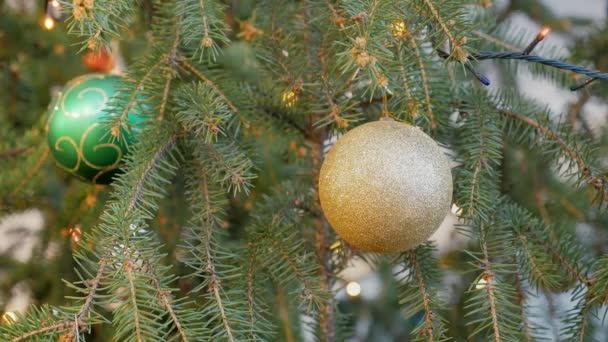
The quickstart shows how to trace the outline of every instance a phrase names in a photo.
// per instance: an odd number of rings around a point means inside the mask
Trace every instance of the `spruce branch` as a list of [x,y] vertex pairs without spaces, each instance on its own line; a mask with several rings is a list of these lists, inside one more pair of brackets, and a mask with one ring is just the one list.
[[515,283],[515,287],[517,294],[517,302],[520,308],[521,319],[523,326],[523,334],[527,342],[532,342],[532,335],[530,330],[530,326],[528,320],[525,310],[526,294],[522,284],[522,280],[518,272],[515,272],[514,277]]
[[42,335],[48,332],[53,331],[61,331],[66,329],[73,324],[73,321],[66,320],[58,323],[53,324],[49,326],[34,330],[15,338],[10,341],[13,342],[19,342],[24,341],[30,338],[38,335]]
[[139,311],[137,302],[137,298],[135,286],[135,278],[133,274],[133,263],[129,260],[124,264],[124,268],[126,272],[129,283],[130,299],[132,305],[134,309],[133,312],[133,316],[135,327],[135,331],[134,331],[136,338],[137,342],[141,342],[142,338],[140,324]]
[[[410,44],[414,50],[418,63],[422,84],[424,90],[425,96],[425,101],[431,123],[431,129],[436,129],[437,125],[431,102],[429,84],[426,70],[422,56],[421,52],[415,39],[410,32],[406,28],[405,33],[409,40]],[[430,5],[430,0],[426,0]]]
[[486,282],[486,287],[492,322],[493,335],[496,342],[501,342],[501,331],[498,319],[498,313],[495,294],[495,277],[490,265],[490,260],[488,252],[486,237],[486,228],[483,223],[480,226],[480,231],[482,255],[483,256],[482,265],[484,271],[482,277]]
[[403,44],[400,39],[397,44],[397,54],[399,65],[399,74],[402,85],[405,92],[408,103],[409,114],[413,119],[417,114],[416,105],[412,95],[412,92],[408,80],[408,76],[406,72],[403,53]]
[[147,71],[144,75],[137,83],[128,100],[111,130],[112,136],[119,136],[121,129],[119,129],[123,126],[129,112],[132,107],[133,106],[138,95],[143,89],[143,85],[162,64],[166,62],[166,57],[162,57],[154,63]]
[[217,85],[208,78],[200,71],[187,61],[181,58],[178,62],[182,67],[191,72],[199,78],[206,84],[214,90],[225,102],[235,114],[239,114],[239,112],[235,105],[231,102],[225,94],[219,89]]
[[416,251],[411,251],[407,253],[411,267],[414,270],[416,279],[420,290],[421,299],[423,304],[424,312],[424,322],[425,328],[421,330],[422,335],[428,336],[428,341],[433,342],[434,340],[433,333],[434,323],[430,300],[427,293],[427,286],[418,263],[417,258]]
[[143,261],[147,267],[151,278],[157,291],[159,300],[160,300],[162,306],[166,309],[170,316],[172,321],[180,336],[182,342],[188,342],[188,339],[181,323],[177,316],[172,304],[172,296],[170,290],[166,290],[161,287],[161,283],[156,275],[152,265],[146,260]]
[[34,166],[20,182],[16,188],[11,193],[10,197],[17,195],[26,184],[37,174],[40,169],[44,164],[48,158],[50,151],[49,146],[45,145],[43,152],[37,163]]
[[439,25],[444,33],[447,37],[452,46],[453,51],[453,55],[458,61],[462,62],[466,61],[468,57],[468,53],[462,48],[460,41],[455,39],[451,32],[446,25],[444,21],[433,4],[431,0],[424,0],[425,4],[431,12],[436,21]]
[[19,156],[22,154],[30,152],[33,149],[29,148],[14,148],[4,151],[0,152],[0,160],[14,158]]
[[579,156],[578,152],[570,147],[559,135],[549,128],[544,126],[532,119],[518,114],[512,111],[503,109],[499,109],[498,112],[503,115],[517,120],[532,127],[547,138],[555,142],[573,162],[574,161],[583,179],[586,179],[588,183],[594,190],[598,192],[602,201],[604,201],[608,198],[607,179],[603,176],[595,175],[590,166]]

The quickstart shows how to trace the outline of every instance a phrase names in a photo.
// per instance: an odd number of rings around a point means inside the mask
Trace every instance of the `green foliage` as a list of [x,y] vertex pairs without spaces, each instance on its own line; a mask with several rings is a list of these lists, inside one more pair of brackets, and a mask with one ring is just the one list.
[[[538,106],[511,90],[485,91],[462,65],[474,50],[521,49],[532,36],[495,17],[485,1],[425,0],[276,1],[158,0],[128,1],[64,1],[69,31],[91,49],[108,48],[112,40],[122,41],[129,67],[119,94],[110,100],[106,131],[116,139],[123,139],[126,131],[139,130],[138,139],[109,190],[95,189],[65,177],[48,164],[44,132],[48,88],[82,72],[81,67],[59,70],[79,59],[64,31],[44,32],[31,18],[23,22],[11,13],[0,25],[0,72],[0,82],[10,91],[0,94],[0,210],[4,213],[26,206],[45,206],[52,226],[71,227],[78,221],[84,228],[83,242],[74,243],[75,272],[64,275],[64,307],[35,306],[13,324],[0,326],[0,340],[48,339],[143,341],[245,341],[344,340],[357,333],[352,318],[338,310],[337,298],[349,260],[356,255],[373,266],[383,261],[392,268],[390,284],[397,288],[400,308],[398,337],[408,333],[415,341],[445,341],[462,337],[478,341],[539,341],[544,328],[528,313],[531,296],[568,291],[576,306],[561,316],[561,337],[578,341],[588,340],[597,325],[593,317],[605,308],[608,285],[608,262],[602,252],[583,247],[574,232],[576,222],[586,221],[597,227],[605,226],[604,202],[608,186],[596,143],[575,127],[571,119]],[[356,251],[332,233],[319,205],[316,180],[329,137],[385,115],[418,126],[450,150],[454,161],[454,201],[460,208],[461,232],[472,240],[466,250],[442,256],[430,242],[391,258]],[[573,54],[572,60],[604,66],[605,28],[599,28],[581,45],[595,52]],[[533,64],[532,74],[570,86],[571,74]],[[495,62],[508,85],[524,64]],[[445,277],[462,273],[462,287],[455,286],[453,298],[444,297]],[[566,52],[540,46],[536,52],[549,57],[568,59]],[[135,109],[144,121],[132,126],[125,117]],[[516,8],[532,8],[540,3],[512,1]],[[83,205],[93,193],[99,193],[98,203]],[[131,39],[143,43],[137,48],[124,42]],[[438,49],[451,54],[447,60],[438,54]],[[40,295],[38,302],[58,302]],[[349,300],[364,309],[367,302]]]

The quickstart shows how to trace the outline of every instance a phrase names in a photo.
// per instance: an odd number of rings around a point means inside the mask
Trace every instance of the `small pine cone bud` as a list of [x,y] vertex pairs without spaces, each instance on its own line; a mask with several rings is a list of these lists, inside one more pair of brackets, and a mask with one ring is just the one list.
[[484,0],[482,4],[483,7],[486,8],[492,7],[493,3],[493,1],[491,0]]
[[305,157],[307,154],[307,149],[304,147],[300,147],[297,152],[298,156],[301,157]]
[[348,127],[349,126],[348,121],[342,118],[340,118],[337,120],[337,124],[339,128],[343,128],[344,129]]
[[87,9],[92,9],[94,5],[94,0],[84,0],[83,2],[83,6]]
[[458,46],[459,47],[455,47],[453,51],[453,55],[456,60],[462,62],[464,62],[468,60],[468,53],[462,48]]
[[458,44],[463,45],[465,45],[468,41],[467,37],[463,37],[458,40]]
[[210,129],[211,133],[215,135],[216,134],[219,132],[219,127],[216,125],[214,125],[210,127]]
[[76,7],[82,6],[83,4],[83,0],[73,0],[73,5]]
[[202,41],[202,45],[205,47],[211,47],[213,42],[211,38],[207,36],[205,36]]
[[344,18],[341,16],[337,16],[335,19],[335,23],[338,27],[343,28],[344,26]]
[[88,41],[87,45],[90,50],[95,50],[97,47],[98,43],[96,38],[93,38]]
[[73,17],[77,20],[81,20],[84,16],[85,15],[85,11],[84,7],[80,7],[80,6],[74,8],[72,12]]

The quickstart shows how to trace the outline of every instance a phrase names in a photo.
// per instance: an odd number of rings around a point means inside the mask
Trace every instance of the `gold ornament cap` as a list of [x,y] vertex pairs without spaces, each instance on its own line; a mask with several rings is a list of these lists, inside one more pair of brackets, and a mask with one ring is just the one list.
[[339,139],[329,152],[321,168],[319,182],[319,194],[322,208],[328,220],[338,235],[354,246],[365,251],[388,253],[400,252],[411,249],[424,242],[434,233],[443,221],[451,206],[453,185],[449,161],[435,141],[416,127],[391,120],[383,120],[365,124],[353,129]]

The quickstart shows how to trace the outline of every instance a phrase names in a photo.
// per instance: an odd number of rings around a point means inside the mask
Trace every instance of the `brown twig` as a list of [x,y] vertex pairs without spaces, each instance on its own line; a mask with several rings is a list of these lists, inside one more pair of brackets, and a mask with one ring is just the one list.
[[129,289],[131,298],[131,302],[135,310],[133,310],[133,318],[135,326],[136,341],[141,342],[142,340],[138,309],[137,302],[136,292],[135,287],[135,280],[132,268],[134,267],[131,261],[127,261],[124,267],[126,271],[129,282]]
[[150,78],[152,74],[162,63],[166,62],[166,58],[167,57],[163,56],[153,65],[150,68],[137,84],[124,108],[123,109],[116,123],[112,129],[112,133],[114,136],[118,136],[122,124],[126,118],[130,109],[133,105],[137,96],[142,88],[145,82]]
[[415,103],[411,91],[409,84],[408,79],[403,61],[402,44],[401,40],[399,40],[397,48],[398,57],[400,72],[400,76],[403,86],[408,102],[408,108],[410,112],[409,114],[413,119],[417,114],[417,110],[416,112]]
[[29,152],[33,149],[29,148],[16,148],[0,152],[0,160],[13,158],[25,153]]
[[149,275],[151,276],[153,282],[158,293],[161,304],[166,309],[170,316],[177,330],[180,335],[182,342],[188,342],[187,337],[179,320],[171,304],[172,297],[170,291],[164,290],[162,288],[159,280],[154,271],[153,267],[149,264],[147,260],[144,261],[150,271]]
[[422,329],[421,332],[428,337],[429,342],[434,342],[433,332],[433,320],[432,315],[433,315],[431,307],[430,300],[427,293],[426,286],[422,273],[418,264],[417,259],[416,251],[414,250],[409,252],[409,259],[411,266],[415,271],[415,276],[420,290],[421,298],[423,304],[424,310],[424,320],[426,328]]
[[530,331],[530,326],[529,326],[524,306],[526,298],[525,290],[523,289],[520,277],[518,272],[515,272],[514,276],[515,282],[515,287],[517,295],[517,303],[520,308],[520,314],[523,325],[523,332],[526,342],[532,342],[532,339]]
[[216,84],[206,77],[205,75],[184,59],[180,59],[179,62],[180,65],[191,72],[202,80],[206,84],[214,90],[226,103],[231,110],[235,113],[239,113],[238,109],[234,105],[222,91],[220,91]]
[[607,181],[602,177],[594,175],[590,168],[578,154],[578,153],[569,146],[566,143],[562,138],[550,129],[530,118],[520,115],[509,110],[500,109],[498,112],[506,116],[513,118],[534,128],[546,137],[559,145],[559,146],[570,159],[575,162],[580,172],[582,173],[583,177],[588,179],[588,184],[592,186],[596,191],[601,192],[603,200],[607,200],[608,192],[603,188]]
[[417,43],[412,35],[408,33],[410,41],[410,45],[414,48],[420,70],[423,88],[425,93],[425,99],[429,116],[431,123],[431,129],[436,129],[436,122],[432,106],[430,97],[430,93],[426,71],[420,50]]
[[257,261],[257,245],[253,243],[250,243],[249,246],[250,253],[249,257],[249,261],[247,275],[247,297],[249,313],[249,339],[253,341],[257,340],[256,333],[252,330],[256,323],[255,310],[254,290],[255,274],[255,264]]
[[11,342],[19,342],[24,341],[32,337],[39,335],[44,334],[48,332],[57,330],[61,331],[66,329],[69,326],[73,324],[73,321],[67,320],[58,323],[29,332],[18,337],[12,339]]
[[[220,282],[215,272],[215,266],[213,262],[213,257],[211,251],[211,247],[210,240],[212,236],[212,231],[211,227],[207,227],[206,232],[207,236],[205,239],[205,247],[207,263],[206,269],[209,274],[209,289],[213,291],[214,297],[219,309],[221,318],[229,341],[234,342],[235,340],[227,317],[222,299],[220,293]],[[205,216],[206,214],[205,222],[211,222],[211,214],[210,195],[208,187],[207,175],[203,172],[202,179],[202,185],[205,202]]]
[[434,6],[430,0],[424,0],[425,3],[438,23],[452,45],[455,53],[452,54],[460,61],[462,62],[466,61],[468,55],[462,48],[460,42],[456,40],[445,24],[443,20]]
[[493,324],[494,338],[496,342],[501,342],[500,331],[497,312],[496,303],[494,283],[494,275],[490,267],[489,253],[487,249],[486,234],[485,227],[482,223],[480,226],[481,237],[481,241],[483,258],[483,266],[484,270],[483,274],[483,278],[486,282],[486,286],[490,308],[490,312]]
[[42,155],[36,164],[21,181],[11,194],[11,197],[16,195],[33,177],[39,170],[46,161],[50,152],[49,146],[45,146],[44,150]]

